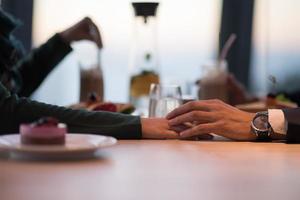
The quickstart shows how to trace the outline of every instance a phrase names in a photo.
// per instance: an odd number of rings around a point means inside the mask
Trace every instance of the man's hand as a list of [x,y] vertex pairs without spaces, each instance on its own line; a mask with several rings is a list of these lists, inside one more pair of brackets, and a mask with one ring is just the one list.
[[175,139],[179,138],[179,134],[172,130],[168,124],[168,122],[166,119],[158,118],[141,118],[142,130],[142,137],[146,139]]
[[250,129],[251,122],[255,114],[242,111],[223,102],[219,100],[205,100],[201,101],[195,101],[187,103],[169,113],[167,117],[170,126],[176,126],[187,123],[197,124],[193,127],[180,132],[180,136],[184,138],[203,134],[212,133],[232,139],[237,140],[253,140],[256,138],[255,134],[251,133],[251,127]]
[[95,42],[99,48],[102,48],[103,46],[101,36],[99,30],[95,24],[90,18],[86,17],[71,27],[60,33],[59,33],[63,40],[69,43],[76,41],[85,40],[89,40]]

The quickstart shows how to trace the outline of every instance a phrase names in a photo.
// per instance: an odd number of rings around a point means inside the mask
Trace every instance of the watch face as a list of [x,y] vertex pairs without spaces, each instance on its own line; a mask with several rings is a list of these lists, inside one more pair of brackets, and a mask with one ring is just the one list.
[[269,127],[268,118],[269,117],[265,115],[261,115],[257,117],[253,120],[253,125],[258,129],[262,131],[267,131]]

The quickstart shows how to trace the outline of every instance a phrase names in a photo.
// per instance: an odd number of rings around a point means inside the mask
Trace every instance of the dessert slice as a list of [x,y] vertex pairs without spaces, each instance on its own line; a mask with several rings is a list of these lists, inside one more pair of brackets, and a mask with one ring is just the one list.
[[47,118],[42,118],[37,121],[30,124],[21,124],[20,128],[21,142],[22,144],[39,145],[61,145],[65,144],[65,136],[67,132],[67,126],[64,124],[58,122],[58,120],[50,117],[45,117]]

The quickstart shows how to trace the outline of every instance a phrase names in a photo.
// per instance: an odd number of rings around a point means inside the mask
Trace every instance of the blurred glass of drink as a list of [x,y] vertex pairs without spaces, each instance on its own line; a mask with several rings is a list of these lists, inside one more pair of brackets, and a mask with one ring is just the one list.
[[87,101],[88,95],[91,93],[96,93],[100,101],[103,101],[104,91],[103,74],[100,66],[97,65],[99,64],[96,64],[86,68],[80,67],[80,101]]
[[149,117],[164,117],[170,112],[181,105],[182,103],[182,97],[181,90],[180,86],[176,85],[167,85],[151,84],[149,98],[150,96],[149,109]]
[[228,102],[228,98],[227,79],[228,74],[227,67],[227,62],[224,60],[220,61],[217,61],[208,63],[204,65],[203,66],[202,77],[199,83],[199,89],[198,93],[199,99],[203,100],[212,99],[219,99],[225,102]]

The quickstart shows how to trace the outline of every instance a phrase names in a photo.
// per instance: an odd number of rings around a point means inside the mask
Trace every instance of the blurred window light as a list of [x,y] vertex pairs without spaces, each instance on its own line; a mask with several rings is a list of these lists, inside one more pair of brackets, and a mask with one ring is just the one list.
[[275,87],[277,91],[289,91],[300,90],[300,55],[300,26],[299,22],[300,18],[299,12],[300,6],[300,1],[296,0],[262,0],[255,2],[254,25],[252,59],[251,83],[253,92],[259,95],[263,95],[271,91],[271,83],[268,79],[269,75],[276,77],[277,83]]
[[[33,36],[34,46],[38,46],[44,42],[55,33],[63,30],[86,16],[90,16],[100,28],[104,42],[104,48],[102,54],[102,65],[105,75],[105,99],[109,101],[128,102],[129,75],[129,57],[132,40],[131,36],[133,27],[134,15],[131,5],[132,1],[126,0],[61,0],[59,1],[47,0],[35,1],[34,14],[34,21]],[[158,11],[158,53],[160,60],[160,67],[161,75],[163,80],[176,80],[178,84],[185,85],[194,81],[200,76],[200,66],[208,60],[214,59],[217,56],[220,14],[222,0],[161,0]],[[79,97],[79,70],[78,61],[83,54],[93,55],[93,46],[87,42],[80,42],[72,45],[75,50],[63,60],[59,65],[51,74],[35,94],[34,98],[41,101],[61,105],[67,105],[78,101]]]

